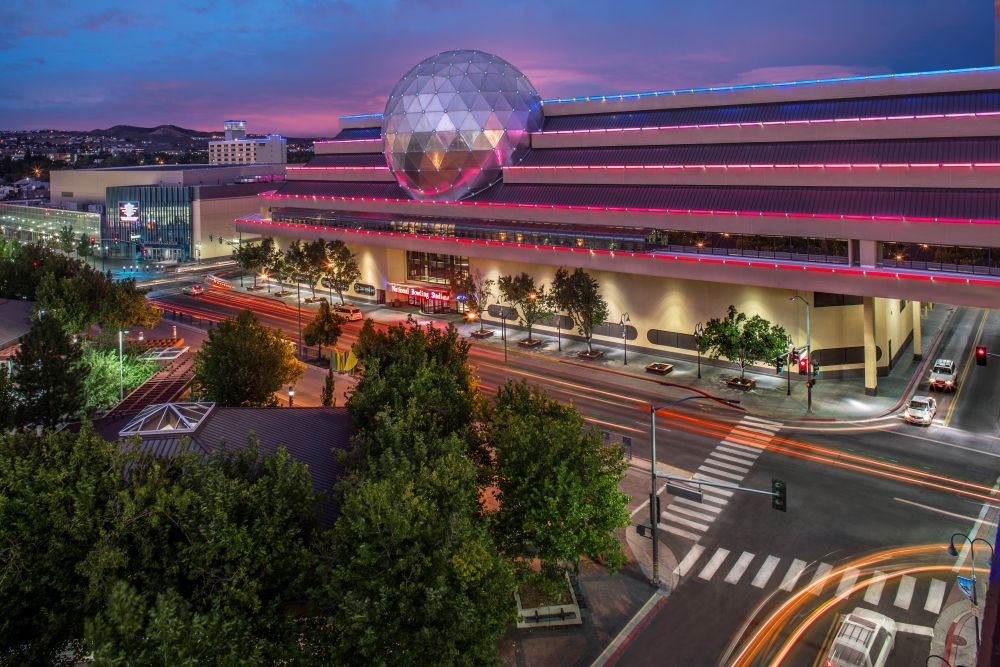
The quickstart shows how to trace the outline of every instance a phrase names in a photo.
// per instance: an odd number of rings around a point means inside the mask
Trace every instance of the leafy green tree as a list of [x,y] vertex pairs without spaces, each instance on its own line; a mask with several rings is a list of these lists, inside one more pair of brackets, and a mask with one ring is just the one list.
[[59,247],[63,252],[68,254],[73,252],[76,247],[76,243],[74,233],[72,226],[63,226],[58,233],[57,240]]
[[6,364],[0,364],[0,435],[9,431],[14,428],[16,415],[15,406],[15,389]]
[[518,323],[527,328],[529,342],[533,341],[532,330],[534,324],[552,316],[550,295],[546,293],[544,286],[536,286],[533,278],[526,273],[515,276],[501,276],[498,282],[499,292],[507,302],[519,310],[520,318]]
[[20,247],[20,252],[16,254],[12,261],[0,262],[0,298],[10,298],[35,300],[37,287],[45,274],[53,274],[57,280],[68,276],[75,276],[84,270],[84,265],[77,259],[56,251],[41,243],[34,243]]
[[85,261],[87,257],[90,257],[94,255],[94,249],[87,234],[85,233],[81,233],[76,244],[75,251],[78,257]]
[[285,269],[289,277],[295,281],[297,289],[299,289],[301,282],[300,278],[307,276],[309,258],[303,245],[299,240],[295,240],[285,249],[284,258]]
[[107,510],[126,483],[118,448],[86,427],[77,434],[67,430],[38,436],[32,431],[0,438],[0,610],[0,655],[11,664],[60,664],[59,655],[68,647],[79,647],[85,618],[101,605],[90,594],[87,578],[79,572],[92,548],[100,539],[109,515]]
[[107,291],[97,315],[97,321],[103,332],[117,335],[117,330],[132,326],[146,328],[153,328],[160,322],[162,311],[148,302],[146,296],[149,290],[137,287],[133,277],[126,280],[112,281],[107,277]]
[[208,339],[195,356],[195,381],[205,399],[226,406],[259,406],[278,405],[274,394],[285,385],[299,380],[304,373],[304,365],[295,359],[293,350],[281,332],[272,330],[263,325],[248,310],[240,313],[238,317],[221,322],[217,328],[209,332]]
[[493,534],[502,551],[523,564],[536,558],[541,562],[543,575],[555,582],[561,575],[561,565],[568,562],[576,570],[581,557],[603,561],[612,573],[624,564],[625,557],[615,530],[628,526],[627,498],[618,488],[628,466],[620,447],[604,447],[598,433],[588,428],[575,407],[558,402],[523,382],[509,383],[499,388],[487,422],[487,440],[495,454],[495,480],[499,509],[494,513]]
[[308,243],[303,246],[303,253],[305,257],[303,272],[308,278],[311,290],[311,296],[316,299],[316,287],[320,280],[324,277],[327,263],[326,244],[323,240],[319,239]]
[[327,375],[325,379],[323,388],[321,390],[321,405],[324,407],[333,407],[336,405],[335,390],[335,383],[332,366],[328,371]]
[[85,371],[82,362],[82,352],[80,346],[71,340],[56,317],[43,316],[33,319],[30,331],[21,339],[21,346],[13,361],[13,380],[16,386],[17,408],[17,421],[19,425],[39,424],[50,427],[78,416],[84,403],[83,386]]
[[714,358],[722,357],[735,364],[740,368],[740,380],[744,381],[746,368],[757,363],[765,363],[773,366],[776,358],[787,351],[787,334],[784,328],[778,325],[774,325],[758,315],[750,317],[730,305],[725,318],[713,318],[705,325],[704,332],[696,341],[701,351]]
[[11,261],[18,255],[23,245],[15,238],[0,237],[0,259]]
[[96,322],[102,299],[105,295],[102,285],[91,276],[82,274],[57,278],[55,274],[46,273],[39,282],[36,293],[36,312],[43,312],[58,319],[68,334],[77,334],[85,331]]
[[349,289],[362,275],[355,255],[351,251],[346,244],[339,240],[334,240],[326,243],[326,262],[324,266],[324,276],[340,298],[342,305],[344,301],[343,292]]
[[[319,346],[319,353],[317,358],[321,358],[323,345],[334,346],[342,333],[342,329],[345,319],[332,311],[327,300],[323,299],[320,304],[320,308],[315,318],[303,330],[303,338],[306,344]],[[331,367],[333,356],[331,353]]]
[[455,281],[453,288],[456,294],[464,294],[467,298],[466,302],[470,311],[478,315],[480,323],[480,331],[484,330],[482,315],[486,310],[493,295],[493,291],[496,281],[484,278],[481,272],[475,270],[472,274],[466,275]]
[[555,276],[552,293],[553,301],[559,309],[566,312],[576,325],[579,334],[585,338],[589,352],[593,352],[592,347],[593,328],[604,323],[609,315],[608,304],[600,293],[598,281],[578,267],[571,274],[566,268],[559,268]]
[[83,409],[88,413],[115,405],[119,399],[119,386],[123,370],[125,394],[129,392],[143,383],[160,369],[156,362],[140,359],[131,354],[123,354],[121,368],[117,350],[106,349],[102,350],[93,345],[87,345],[84,350],[83,359],[85,378],[83,387],[84,401]]

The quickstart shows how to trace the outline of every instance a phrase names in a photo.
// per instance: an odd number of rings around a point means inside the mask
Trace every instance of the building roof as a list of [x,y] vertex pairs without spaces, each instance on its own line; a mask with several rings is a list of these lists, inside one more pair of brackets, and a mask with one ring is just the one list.
[[381,136],[381,127],[374,127],[372,128],[350,128],[341,130],[331,141],[352,141],[368,139],[379,139]]
[[15,343],[31,329],[31,313],[35,302],[19,300],[0,299],[0,349],[3,349]]

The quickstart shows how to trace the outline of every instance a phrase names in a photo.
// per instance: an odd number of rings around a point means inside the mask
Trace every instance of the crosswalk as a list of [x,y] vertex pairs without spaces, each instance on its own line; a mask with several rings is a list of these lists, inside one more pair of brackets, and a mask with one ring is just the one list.
[[785,592],[792,592],[804,586],[810,595],[819,596],[824,590],[833,595],[840,595],[857,588],[858,594],[862,589],[864,602],[873,607],[883,604],[906,611],[911,609],[939,614],[947,595],[948,583],[939,579],[918,579],[908,575],[889,577],[882,571],[865,572],[852,568],[835,572],[834,565],[826,562],[808,563],[800,559],[784,558],[774,555],[760,555],[745,551],[741,552],[719,547],[712,550],[695,543],[678,564],[673,572],[682,580],[693,574],[696,580],[710,582],[718,578],[727,585],[746,583],[755,588],[764,589],[770,584]]
[[[738,485],[747,475],[759,456],[783,425],[779,422],[746,415],[723,440],[717,445],[694,475],[694,479]],[[661,514],[659,527],[666,532],[691,541],[697,542],[713,523],[733,495],[733,491],[719,488],[703,487],[703,502],[699,503],[683,498],[674,498]],[[748,437],[752,439],[756,446],[745,444]],[[733,435],[736,428],[744,433]]]

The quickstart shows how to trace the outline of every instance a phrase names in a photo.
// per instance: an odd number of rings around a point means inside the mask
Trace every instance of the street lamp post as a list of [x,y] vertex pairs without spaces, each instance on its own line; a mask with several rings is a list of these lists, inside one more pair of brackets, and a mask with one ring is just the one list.
[[293,401],[295,393],[294,387],[291,385],[289,385],[287,390],[288,400],[288,406],[289,408],[293,407]]
[[623,365],[628,365],[627,358],[627,335],[628,331],[627,326],[631,321],[628,313],[626,312],[620,316],[620,325],[622,329],[623,349]]
[[271,289],[270,282],[269,282],[267,273],[266,272],[262,272],[260,276],[262,281],[266,283],[268,292],[270,295]]
[[978,615],[979,611],[978,607],[977,580],[975,560],[975,542],[983,542],[990,550],[991,557],[993,553],[993,545],[988,541],[982,538],[969,538],[966,534],[960,533],[956,533],[951,536],[948,552],[951,556],[958,557],[958,551],[955,546],[955,539],[959,538],[969,543],[971,562],[971,577],[972,583],[971,602],[974,608],[974,612],[976,647],[977,657],[980,649],[980,625]]
[[120,381],[120,403],[124,398],[124,381],[123,358],[123,349],[124,335],[130,332],[127,330],[119,329],[118,333],[119,351]]
[[497,305],[499,306],[502,324],[502,338],[504,346],[504,356],[505,364],[507,364],[508,360],[507,338],[506,335],[506,311],[503,305],[498,303]]
[[701,358],[700,341],[701,337],[704,333],[704,327],[702,323],[698,322],[695,327],[694,332],[697,354],[697,366],[698,370],[697,375],[698,379],[702,379],[701,364]]
[[791,338],[789,337],[786,345],[787,349],[786,354],[786,370],[787,390],[786,397],[791,395],[790,385],[791,369],[793,344]]
[[806,350],[807,372],[807,410],[811,412],[812,398],[812,370],[811,347],[811,321],[810,316],[811,306],[809,302],[799,295],[794,295],[788,299],[792,301],[800,300],[806,307],[806,321],[807,337]]
[[300,291],[301,285],[300,280],[300,276],[296,275],[295,277],[297,290],[297,318],[298,342],[300,354],[304,356],[302,336],[301,317],[301,302]]

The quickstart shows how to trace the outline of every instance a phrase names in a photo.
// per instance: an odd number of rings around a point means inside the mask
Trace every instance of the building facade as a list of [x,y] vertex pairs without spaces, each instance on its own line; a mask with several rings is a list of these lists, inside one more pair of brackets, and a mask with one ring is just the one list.
[[[262,195],[262,213],[239,220],[236,228],[282,238],[339,238],[356,250],[363,272],[357,296],[418,303],[428,309],[463,308],[450,279],[467,271],[491,278],[525,271],[547,285],[558,267],[583,267],[597,277],[613,315],[597,336],[675,355],[694,355],[695,325],[723,314],[729,304],[785,326],[797,346],[805,343],[806,311],[794,295],[811,303],[813,357],[834,373],[864,373],[868,391],[901,353],[922,354],[921,303],[1000,307],[1000,68],[624,94],[542,101],[514,67],[480,52],[446,52],[415,67],[390,94],[385,113],[341,118],[341,132],[331,141],[317,142],[312,162],[289,167],[284,185]],[[503,304],[497,303],[485,314],[494,321]],[[459,76],[435,76],[438,64]],[[618,323],[626,312],[632,323],[624,332]]]
[[273,164],[287,164],[287,141],[281,136],[272,134],[262,138],[246,138],[246,120],[230,120],[224,122],[225,139],[220,141],[208,141],[209,164],[217,165],[268,163]]

